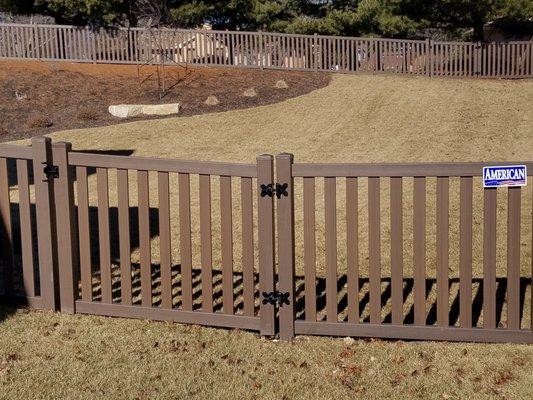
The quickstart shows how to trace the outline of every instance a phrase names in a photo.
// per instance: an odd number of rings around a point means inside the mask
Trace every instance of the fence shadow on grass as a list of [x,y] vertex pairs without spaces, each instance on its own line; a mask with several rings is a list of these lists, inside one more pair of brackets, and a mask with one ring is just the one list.
[[[178,263],[171,267],[172,285],[172,300],[173,308],[178,309],[182,308],[181,273],[181,267]],[[215,268],[212,272],[213,298],[213,311],[218,312],[222,311],[223,298],[222,279],[222,271]],[[192,269],[192,285],[193,311],[201,311],[203,307],[201,269]],[[161,307],[161,274],[160,265],[152,263],[151,268],[152,307]],[[234,271],[233,280],[234,312],[238,313],[242,311],[244,306],[243,289],[243,273]],[[132,305],[141,305],[141,282],[140,265],[137,263],[131,263]],[[112,298],[114,303],[120,303],[122,294],[121,289],[121,283],[120,268],[115,265],[112,269]],[[101,301],[100,273],[97,270],[93,275],[93,301]],[[259,309],[259,285],[258,274],[254,274],[254,281],[255,294],[254,299],[254,307],[257,313]]]
[[[472,282],[472,326],[482,326],[483,288],[482,279],[474,278]],[[437,321],[436,307],[436,279],[426,279],[426,325],[435,325]],[[497,278],[496,314],[498,327],[506,327],[505,313],[507,282],[507,278]],[[449,319],[451,327],[459,324],[459,281],[456,277],[449,280],[450,293],[449,305]],[[409,298],[413,295],[413,279],[409,278],[403,281],[404,318],[403,324],[414,324],[414,312],[413,305]],[[360,322],[369,323],[369,302],[368,279],[359,279],[359,296]],[[382,323],[391,323],[392,318],[390,309],[391,293],[391,278],[383,278],[382,283],[381,303],[382,307]],[[215,268],[212,273],[213,297],[213,310],[219,313],[222,309],[223,298],[222,285],[222,272],[219,268]],[[234,312],[238,314],[242,312],[244,306],[243,299],[243,272],[233,271],[233,282]],[[172,266],[172,288],[173,308],[180,310],[182,305],[181,280],[181,266],[177,264]],[[347,297],[346,288],[347,278],[345,274],[338,277],[337,286],[338,293],[342,293],[338,301],[338,314],[340,322],[347,322]],[[192,273],[193,299],[193,310],[202,311],[202,276],[200,268],[193,268]],[[297,319],[305,319],[305,313],[304,276],[296,276],[295,306]],[[316,283],[317,321],[325,320],[326,310],[325,278],[317,278]],[[152,263],[152,306],[157,307],[161,306],[160,266]],[[132,266],[132,292],[134,305],[140,305],[141,301],[140,280],[140,265],[135,262]],[[121,282],[119,266],[115,265],[113,269],[113,281],[112,286],[113,302],[120,303],[121,299]],[[525,308],[525,296],[531,279],[522,277],[520,281],[520,321],[523,317]],[[259,277],[257,272],[254,276],[254,304],[256,316],[258,314],[260,301]],[[101,297],[99,282],[99,271],[94,274],[93,301],[99,301]]]
[[[472,326],[482,326],[483,292],[483,278],[473,278],[472,283]],[[436,280],[430,278],[425,280],[426,290],[426,325],[435,325],[437,321]],[[459,311],[460,299],[458,278],[449,278],[449,319],[451,327],[459,324]],[[414,324],[414,307],[410,299],[413,295],[414,280],[406,277],[403,281],[403,324]],[[496,319],[498,326],[505,326],[504,313],[503,313],[506,303],[507,278],[496,278]],[[370,323],[369,306],[369,281],[366,277],[359,280],[359,300],[360,322]],[[392,290],[391,278],[382,278],[381,304],[382,310],[382,323],[391,323],[392,317],[390,306]],[[342,274],[337,281],[337,293],[343,293],[338,302],[338,309],[339,321],[347,322],[348,297],[346,292],[347,276]],[[298,319],[305,319],[305,287],[303,277],[297,277],[296,284],[296,313]],[[326,304],[325,279],[319,278],[316,285],[317,301],[317,310],[318,320],[325,320]],[[532,284],[530,278],[520,277],[520,321],[524,314],[527,288]]]

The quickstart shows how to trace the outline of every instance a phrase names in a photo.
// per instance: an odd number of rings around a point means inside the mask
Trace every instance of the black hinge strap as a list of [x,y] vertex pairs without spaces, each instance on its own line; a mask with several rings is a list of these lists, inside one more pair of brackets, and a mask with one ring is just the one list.
[[287,183],[279,184],[281,183],[276,183],[276,196],[279,200],[282,196],[288,196],[287,187],[288,189],[288,185]]
[[269,184],[262,184],[260,185],[261,189],[261,197],[266,197],[264,196],[272,197],[274,192],[273,184],[271,183]]

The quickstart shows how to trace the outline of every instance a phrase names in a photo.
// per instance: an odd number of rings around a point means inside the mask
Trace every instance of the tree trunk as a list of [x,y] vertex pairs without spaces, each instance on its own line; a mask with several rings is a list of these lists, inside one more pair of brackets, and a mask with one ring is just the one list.
[[475,19],[473,22],[473,41],[476,42],[484,42],[485,40],[484,33],[484,29],[485,21],[482,19]]

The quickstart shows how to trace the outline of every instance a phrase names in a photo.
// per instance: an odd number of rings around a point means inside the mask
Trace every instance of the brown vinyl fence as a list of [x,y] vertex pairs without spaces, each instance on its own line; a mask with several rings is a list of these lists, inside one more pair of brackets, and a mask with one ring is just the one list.
[[[269,336],[279,332],[281,339],[289,340],[296,334],[333,335],[411,339],[533,343],[532,306],[532,190],[528,187],[482,189],[479,182],[483,166],[501,163],[395,164],[317,164],[295,163],[291,154],[261,155],[254,164],[190,161],[75,152],[68,143],[53,143],[47,138],[33,138],[31,146],[0,145],[0,208],[2,244],[1,285],[3,296],[36,308],[78,313],[172,321],[253,330]],[[531,172],[533,162],[522,162]]]
[[521,41],[497,43],[438,42],[434,41],[340,37],[316,35],[300,35],[260,32],[155,29],[137,28],[92,31],[88,28],[71,26],[1,23],[0,28],[0,58],[128,64],[165,62],[195,65],[222,66],[312,71],[377,74],[382,73],[433,76],[443,77],[526,78],[533,76],[533,41]]

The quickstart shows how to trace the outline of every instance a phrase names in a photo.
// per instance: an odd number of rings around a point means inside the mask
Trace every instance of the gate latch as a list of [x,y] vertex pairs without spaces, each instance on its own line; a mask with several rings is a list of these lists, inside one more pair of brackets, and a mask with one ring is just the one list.
[[279,183],[274,183],[276,184],[270,183],[272,184],[262,184],[261,187],[261,197],[265,197],[266,196],[271,197],[275,194],[278,199],[279,199],[283,196],[288,196],[287,187],[288,189],[288,184],[286,183],[281,184]]
[[46,178],[42,180],[45,182],[50,182],[51,180],[59,178],[59,167],[45,162],[41,162],[44,166],[43,168],[43,172],[46,177]]
[[283,306],[284,304],[288,305],[290,304],[289,297],[289,293],[287,292],[282,292],[275,291],[271,292],[263,292],[262,294],[263,298],[262,303],[265,304],[270,304],[279,307]]

